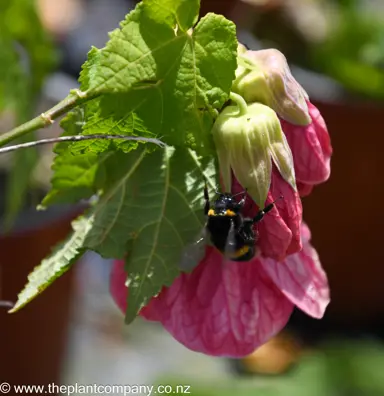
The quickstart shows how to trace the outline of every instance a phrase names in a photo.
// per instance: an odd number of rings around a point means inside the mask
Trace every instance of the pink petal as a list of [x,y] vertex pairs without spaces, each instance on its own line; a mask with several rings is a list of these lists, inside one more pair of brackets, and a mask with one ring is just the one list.
[[281,330],[287,322],[293,310],[293,306],[282,294],[266,275],[257,259],[245,263],[228,262],[223,265],[222,255],[215,249],[208,246],[205,258],[191,274],[181,274],[170,288],[164,288],[161,294],[152,300],[148,306],[142,310],[141,314],[146,318],[152,320],[159,320],[168,331],[181,343],[192,350],[210,355],[219,356],[241,357],[249,354]]
[[280,120],[281,124],[293,154],[295,167],[296,178],[298,182],[309,184],[318,184],[327,180],[330,175],[330,160],[332,153],[332,148],[329,136],[325,122],[317,108],[309,102],[307,102],[310,115],[312,119],[312,123],[307,126],[300,126],[292,124],[284,120]]
[[301,225],[301,233],[303,244],[308,245],[311,239],[311,232],[309,228],[306,223],[303,222]]
[[306,313],[315,318],[322,318],[326,308],[330,301],[329,287],[327,277],[321,266],[316,250],[310,245],[310,232],[307,226],[303,223],[302,228],[303,250],[300,252],[289,256],[282,262],[278,263],[271,259],[267,258],[261,260],[263,268],[268,275],[289,300]]
[[314,185],[302,183],[301,182],[297,182],[297,187],[300,197],[304,197],[310,195],[314,187]]
[[[262,255],[279,261],[283,260],[287,255],[295,253],[302,249],[300,229],[302,214],[302,206],[299,194],[292,189],[283,179],[277,170],[274,168],[272,174],[271,188],[268,194],[266,205],[276,200],[283,194],[283,199],[277,201],[274,209],[264,216],[263,220],[254,226],[258,234],[258,245],[261,251]],[[250,217],[255,216],[259,209],[253,201],[251,197],[247,196],[247,200],[244,209],[244,215]],[[232,188],[232,193],[237,193],[244,190],[242,186],[234,178]]]
[[[206,257],[191,274],[182,273],[170,288],[166,288],[143,309],[140,314],[147,319],[161,322],[174,338],[191,350],[215,356],[243,357],[249,354],[276,334],[285,326],[293,310],[293,304],[287,300],[265,273],[258,259],[243,263],[228,262],[224,264],[220,253],[212,247],[207,247]],[[125,311],[127,290],[124,284],[126,277],[123,268],[125,264],[121,261],[115,261],[111,277],[111,294],[121,309]]]

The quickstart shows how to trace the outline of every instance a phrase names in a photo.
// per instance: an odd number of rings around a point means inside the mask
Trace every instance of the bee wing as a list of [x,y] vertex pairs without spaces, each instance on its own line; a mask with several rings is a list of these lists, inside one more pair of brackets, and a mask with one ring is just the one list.
[[200,233],[196,239],[196,242],[186,246],[183,251],[179,266],[180,269],[185,272],[189,272],[193,270],[199,263],[203,258],[205,254],[205,251],[208,240],[208,233],[207,229],[205,225]]
[[231,221],[231,225],[228,234],[225,247],[224,254],[226,260],[230,260],[235,254],[236,250],[236,236],[235,225],[233,221]]

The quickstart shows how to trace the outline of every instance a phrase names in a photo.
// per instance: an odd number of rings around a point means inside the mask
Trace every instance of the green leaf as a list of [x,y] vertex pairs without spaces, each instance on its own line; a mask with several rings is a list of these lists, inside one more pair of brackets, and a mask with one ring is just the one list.
[[[96,134],[106,134],[110,135],[114,134],[136,136],[151,138],[156,137],[150,130],[156,126],[157,118],[151,113],[151,117],[147,117],[147,126],[143,121],[134,111],[143,102],[149,99],[142,94],[136,95],[128,94],[105,95],[96,98],[86,103],[83,107],[83,119],[81,125],[76,134],[81,133],[85,135]],[[72,153],[76,155],[83,153],[99,153],[110,149],[113,150],[117,148],[124,152],[128,152],[138,147],[138,142],[123,140],[110,140],[97,139],[77,142],[68,145]],[[80,87],[82,91],[86,91],[89,87],[90,83],[94,77],[95,65],[99,60],[101,51],[93,47],[88,55],[88,60],[83,64],[80,76]],[[133,111],[128,110],[131,107]],[[70,124],[71,120],[67,123]]]
[[[163,285],[170,285],[179,273],[178,265],[184,248],[188,244],[194,242],[203,226],[203,193],[204,181],[203,174],[211,181],[215,173],[213,160],[198,159],[192,150],[168,148],[164,151],[158,150],[149,154],[143,149],[138,149],[129,154],[118,153],[107,161],[107,174],[115,176],[115,181],[109,185],[101,199],[94,209],[94,223],[83,245],[105,257],[124,258],[128,253],[127,264],[130,286],[130,295],[126,320],[131,321],[140,309],[150,298],[158,293]],[[212,189],[216,183],[211,182]]]
[[[102,189],[105,182],[106,175],[104,166],[107,159],[114,156],[114,150],[121,145],[124,152],[136,148],[138,144],[124,141],[115,143],[108,140],[97,139],[75,144],[65,141],[56,145],[54,149],[56,155],[52,168],[54,172],[51,182],[52,188],[43,200],[40,206],[41,210],[53,204],[74,203],[81,199],[87,199]],[[100,109],[100,100],[97,98],[73,110],[62,120],[60,124],[64,131],[61,136],[69,136],[78,135],[82,133],[86,134],[102,133],[96,128],[92,128],[92,121],[86,126],[84,120],[87,114],[91,120]],[[81,89],[86,90],[92,78],[92,66],[98,59],[100,52],[96,48],[92,48],[80,74]],[[115,129],[102,130],[107,133],[122,133],[118,128],[119,123],[124,123],[125,120],[119,120]],[[132,124],[138,129],[139,121],[133,114],[131,118]],[[101,125],[108,125],[111,120],[101,116],[100,120]],[[117,109],[124,103],[113,96]],[[100,154],[98,152],[109,150]],[[113,180],[113,176],[109,177]]]
[[99,63],[101,51],[95,47],[92,47],[88,54],[87,60],[85,62],[82,66],[79,79],[80,87],[82,91],[88,90],[94,77],[95,67]]
[[146,8],[146,11],[149,17],[158,23],[163,24],[165,23],[174,28],[177,25],[183,32],[187,30],[197,22],[200,5],[200,0],[151,0],[143,3]]
[[[60,126],[63,130],[62,136],[73,136],[81,134],[83,123],[84,125],[84,109],[81,107],[77,107],[66,115],[60,122]],[[55,144],[53,151],[58,155],[67,152],[69,147],[72,144],[68,142],[62,142]]]
[[85,236],[92,226],[92,218],[81,217],[72,223],[74,231],[66,240],[55,247],[50,256],[43,260],[40,265],[33,270],[28,277],[28,283],[18,296],[18,300],[10,312],[12,313],[19,310],[45,290],[46,288],[71,267],[76,260],[80,257],[83,252],[83,244]]
[[[105,48],[99,51],[96,61],[89,65],[89,95],[128,94],[121,102],[120,109],[116,109],[116,102],[106,96],[100,99],[98,116],[86,117],[86,121],[91,123],[93,128],[109,131],[122,119],[129,119],[132,112],[136,113],[146,131],[160,137],[170,145],[193,144],[195,149],[210,152],[213,148],[210,132],[215,116],[215,109],[220,109],[228,98],[232,82],[235,76],[237,43],[235,25],[222,16],[209,14],[202,18],[193,31],[172,24],[172,19],[190,24],[189,29],[197,17],[198,11],[195,2],[177,1],[166,3],[169,7],[161,12],[167,17],[161,24],[160,18],[154,16],[161,7],[161,1],[149,0],[140,4],[127,17],[119,29],[115,30]],[[126,134],[132,133],[131,123],[127,123]],[[106,117],[112,120],[106,126],[104,121]]]
[[195,0],[177,0],[173,1],[143,0],[112,35],[105,49],[92,48],[80,74],[80,89],[90,100],[74,110],[63,120],[64,135],[93,134],[121,134],[160,138],[171,146],[164,150],[126,141],[106,141],[102,139],[78,143],[61,143],[55,147],[56,156],[53,168],[52,189],[43,201],[43,205],[76,201],[94,195],[97,199],[91,210],[92,222],[81,241],[81,250],[90,249],[107,258],[125,259],[130,291],[126,321],[132,321],[141,308],[165,286],[169,286],[180,272],[180,262],[185,245],[195,242],[203,227],[203,199],[204,175],[213,190],[216,184],[213,145],[210,131],[217,113],[227,101],[235,74],[237,46],[235,25],[221,16],[210,14],[204,17],[192,31],[197,19],[199,2]]
[[[56,145],[54,149],[56,155],[52,167],[54,173],[51,181],[52,187],[41,203],[40,209],[43,209],[53,204],[75,203],[82,199],[87,199],[97,192],[98,185],[103,183],[103,164],[108,156],[112,155],[112,152],[100,155],[88,153],[84,154],[73,155],[68,148],[71,143],[63,142]],[[81,131],[83,116],[83,111],[80,107],[71,112],[62,120],[61,125],[64,129],[63,135],[67,136],[78,135]]]
[[[97,134],[116,135],[138,136],[146,138],[155,138],[157,134],[150,132],[156,129],[161,117],[154,112],[149,116],[140,111],[142,104],[146,102],[156,108],[156,98],[146,97],[146,92],[140,92],[138,93],[133,93],[109,95],[97,99],[88,105],[86,109],[87,119],[82,130],[82,134],[87,135]],[[111,149],[118,149],[124,152],[128,152],[140,146],[138,142],[123,140],[116,140],[97,139],[77,142],[71,144],[70,149],[73,154],[85,153],[89,152],[94,153],[99,153]],[[130,107],[133,111],[127,111]]]
[[48,194],[44,198],[39,209],[43,209],[54,204],[75,203],[82,199],[87,199],[97,193],[97,188],[104,176],[104,172],[103,163],[114,153],[108,152],[103,155],[89,154],[74,155],[69,152],[56,158],[53,166],[54,174],[51,181],[52,187]]

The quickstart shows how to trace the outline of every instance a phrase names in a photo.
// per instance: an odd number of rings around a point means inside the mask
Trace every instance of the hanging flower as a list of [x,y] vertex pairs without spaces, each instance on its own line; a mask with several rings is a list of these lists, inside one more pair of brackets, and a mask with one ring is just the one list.
[[[269,190],[265,206],[275,201],[275,206],[259,223],[255,224],[254,229],[258,236],[257,246],[263,256],[271,258],[278,261],[284,260],[286,256],[300,251],[302,248],[301,231],[302,215],[302,206],[300,197],[298,192],[293,189],[289,184],[287,184],[278,171],[274,168],[272,172],[271,184],[272,188]],[[248,194],[243,211],[244,216],[249,217],[254,217],[260,208]],[[245,190],[234,177],[232,184],[232,193],[235,194]],[[282,195],[285,199],[277,199]]]
[[[302,251],[287,257],[281,263],[269,258],[259,257],[247,262],[229,262],[223,265],[222,257],[216,249],[208,246],[204,258],[190,274],[182,273],[169,288],[164,287],[157,297],[152,298],[148,305],[141,310],[140,315],[148,320],[159,322],[171,333],[174,338],[191,350],[215,356],[242,357],[249,354],[276,334],[286,325],[295,305],[313,318],[321,318],[329,302],[329,292],[327,278],[321,266],[316,252],[310,243],[310,233],[308,227],[303,224],[301,230],[303,245]],[[123,261],[116,261],[113,266],[111,277],[111,294],[121,310],[125,313],[128,289],[125,285],[126,277]]]
[[226,191],[231,191],[232,172],[237,180],[244,186],[246,186],[250,195],[259,206],[264,205],[271,184],[272,164],[277,168],[284,179],[295,190],[296,185],[293,160],[291,151],[276,114],[271,108],[259,103],[247,105],[239,95],[231,95],[232,100],[237,104],[228,106],[220,113],[212,129],[212,133],[217,151],[222,179]]
[[247,204],[243,212],[245,216],[251,217],[255,216],[258,210],[263,208],[283,195],[285,199],[278,202],[273,210],[269,212],[266,221],[260,222],[260,230],[263,236],[260,240],[260,247],[263,254],[277,260],[282,260],[289,254],[300,251],[302,247],[300,233],[302,210],[301,202],[296,186],[293,156],[276,114],[271,108],[259,103],[246,104],[242,98],[237,95],[230,96],[235,104],[227,106],[218,117],[212,130],[213,137],[215,142],[224,189],[235,194],[240,192],[247,188]]
[[[249,51],[239,45],[239,65],[233,86],[232,101],[219,115],[212,130],[218,157],[222,183],[225,191],[235,194],[247,189],[247,197],[243,212],[245,217],[253,217],[260,209],[277,200],[273,209],[253,228],[258,235],[257,243],[258,255],[248,262],[227,262],[223,266],[223,256],[214,248],[207,245],[205,256],[190,273],[181,273],[170,287],[166,287],[140,311],[140,315],[148,320],[160,322],[175,338],[189,349],[215,356],[242,357],[251,353],[281,330],[287,322],[295,306],[314,318],[322,318],[329,301],[329,290],[327,278],[321,266],[317,253],[310,243],[310,231],[302,221],[302,208],[300,196],[308,195],[316,184],[326,181],[330,174],[331,143],[324,120],[303,89],[292,76],[284,56],[278,50]],[[128,292],[123,262],[115,261],[111,277],[111,293],[119,307],[125,312]]]

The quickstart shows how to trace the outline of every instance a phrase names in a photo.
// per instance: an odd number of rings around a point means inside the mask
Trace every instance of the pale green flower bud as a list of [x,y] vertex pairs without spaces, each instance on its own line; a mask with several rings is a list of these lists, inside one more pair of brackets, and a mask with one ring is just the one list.
[[232,90],[242,96],[249,103],[256,102],[260,102],[272,108],[283,119],[293,124],[305,126],[310,124],[311,120],[307,105],[308,95],[292,75],[285,57],[281,52],[275,49],[271,49],[256,51],[244,51],[245,47],[240,44],[238,47],[238,67],[236,71],[236,78],[233,84]]
[[296,190],[296,185],[292,153],[281,127],[280,122],[274,110],[260,103],[254,103],[247,106],[243,98],[235,94],[231,94],[231,99],[236,103],[226,107],[219,115],[213,127],[212,132],[218,155],[220,170],[226,192],[231,190],[232,179],[231,171],[243,187],[248,189],[248,192],[259,207],[264,207],[271,181],[272,165],[272,160],[284,179]]

